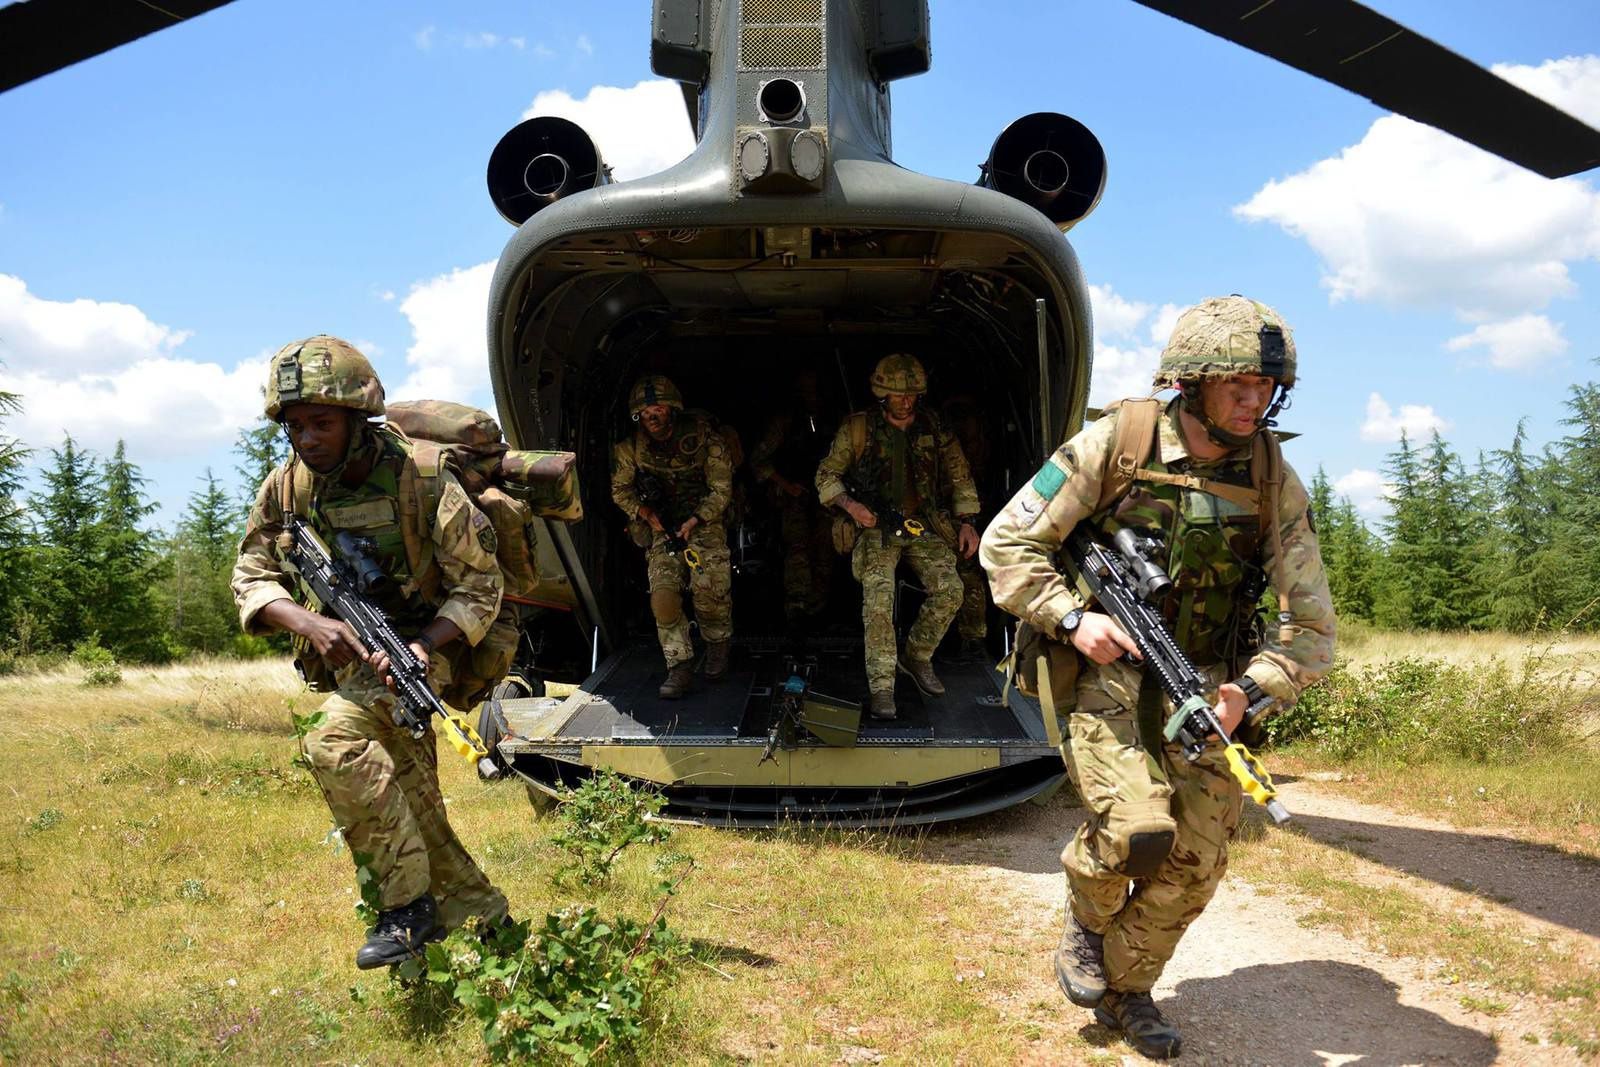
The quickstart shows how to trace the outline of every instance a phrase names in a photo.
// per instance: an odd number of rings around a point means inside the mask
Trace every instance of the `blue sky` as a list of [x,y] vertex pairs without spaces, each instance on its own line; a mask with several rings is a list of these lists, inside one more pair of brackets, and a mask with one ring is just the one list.
[[[208,465],[231,481],[233,437],[254,415],[266,355],[287,340],[327,330],[363,344],[395,396],[441,395],[488,404],[482,305],[493,261],[512,232],[488,202],[482,171],[497,138],[530,111],[567,114],[589,127],[621,178],[670,164],[691,144],[674,87],[650,84],[648,2],[420,4],[240,0],[219,10],[0,96],[0,387],[22,392],[26,411],[4,428],[42,452],[67,432],[102,454],[123,436],[170,523]],[[1600,196],[1594,176],[1551,183],[1383,112],[1356,97],[1123,0],[985,3],[934,2],[932,72],[893,86],[895,158],[913,169],[969,182],[1006,123],[1032,110],[1060,110],[1090,125],[1107,149],[1110,182],[1099,210],[1069,234],[1095,290],[1098,344],[1094,400],[1121,395],[1147,375],[1176,308],[1213,294],[1239,291],[1276,305],[1297,331],[1303,382],[1284,427],[1304,432],[1288,454],[1307,477],[1319,464],[1373,515],[1380,506],[1378,471],[1401,426],[1423,436],[1436,425],[1465,456],[1505,446],[1522,416],[1536,445],[1555,438],[1568,384],[1600,376]],[[1388,0],[1382,11],[1600,125],[1600,21],[1588,1]]]

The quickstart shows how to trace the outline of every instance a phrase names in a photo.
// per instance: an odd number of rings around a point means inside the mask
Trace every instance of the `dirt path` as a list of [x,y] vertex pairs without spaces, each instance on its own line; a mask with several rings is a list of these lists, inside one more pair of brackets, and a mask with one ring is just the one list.
[[[1299,924],[1314,903],[1283,892],[1262,893],[1241,877],[1231,874],[1181,944],[1155,992],[1157,1001],[1185,1035],[1184,1063],[1386,1067],[1413,1064],[1561,1064],[1582,1062],[1570,1048],[1527,1041],[1550,1033],[1549,1005],[1531,997],[1514,1000],[1508,1011],[1494,1017],[1462,1007],[1463,988],[1438,975],[1438,962],[1390,956],[1329,929]],[[1487,829],[1466,830],[1339,797],[1330,786],[1301,781],[1283,786],[1283,797],[1308,835],[1374,861],[1362,866],[1362,881],[1399,888],[1448,913],[1525,929],[1527,937],[1554,936],[1600,968],[1600,864]],[[931,842],[933,858],[980,882],[995,902],[998,922],[1009,923],[1035,977],[999,1005],[1008,1018],[1028,1019],[1039,1028],[1038,1063],[1145,1062],[1083,1012],[1069,1005],[1054,986],[1047,959],[1059,934],[1064,890],[1056,853],[1083,813],[1058,800],[982,824],[976,835]]]

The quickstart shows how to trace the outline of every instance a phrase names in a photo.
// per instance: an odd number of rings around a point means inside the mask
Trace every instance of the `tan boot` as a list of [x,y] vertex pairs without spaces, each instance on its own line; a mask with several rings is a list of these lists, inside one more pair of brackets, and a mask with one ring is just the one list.
[[692,669],[688,663],[681,663],[670,668],[664,681],[658,689],[658,696],[662,699],[679,699],[689,690],[692,680]]
[[870,695],[868,713],[871,718],[878,720],[894,720],[897,716],[897,710],[893,691],[884,692],[875,692]]
[[728,640],[709,642],[703,668],[703,674],[708,681],[713,681],[721,678],[728,672],[731,648]]
[[899,671],[909,676],[918,689],[926,696],[942,696],[945,692],[945,687],[934,673],[930,662],[902,657],[897,661]]

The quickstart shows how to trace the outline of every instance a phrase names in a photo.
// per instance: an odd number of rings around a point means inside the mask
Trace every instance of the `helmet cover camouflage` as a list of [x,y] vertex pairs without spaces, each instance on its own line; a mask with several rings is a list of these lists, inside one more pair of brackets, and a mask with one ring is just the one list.
[[681,411],[684,406],[682,395],[672,381],[663,375],[646,375],[637,380],[630,391],[629,400],[630,415],[636,416],[646,407],[659,404]]
[[1205,300],[1182,313],[1160,358],[1153,384],[1158,388],[1176,386],[1181,382],[1223,378],[1241,374],[1269,376],[1286,388],[1294,386],[1296,372],[1296,351],[1291,330],[1279,314],[1268,306],[1238,295]]
[[348,408],[376,418],[385,414],[384,390],[367,358],[350,343],[328,335],[318,335],[283,346],[273,357],[270,363],[265,398],[265,415],[279,421],[284,408],[295,403],[311,403]]
[[871,376],[870,383],[873,394],[881,399],[891,395],[919,395],[927,392],[928,382],[926,371],[918,359],[910,354],[896,353],[885,357],[878,362]]

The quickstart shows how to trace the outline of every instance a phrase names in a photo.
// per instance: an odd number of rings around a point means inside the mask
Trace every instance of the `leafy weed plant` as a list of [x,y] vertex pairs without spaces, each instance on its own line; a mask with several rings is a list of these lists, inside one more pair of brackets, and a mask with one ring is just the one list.
[[601,771],[564,797],[556,813],[560,828],[550,841],[572,858],[557,874],[558,881],[573,875],[586,887],[608,882],[614,863],[626,849],[637,844],[663,844],[671,837],[671,828],[653,820],[666,802],[660,792],[636,789],[615,772]]

